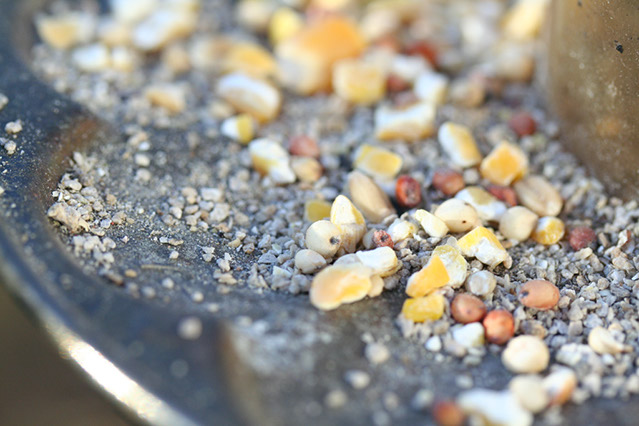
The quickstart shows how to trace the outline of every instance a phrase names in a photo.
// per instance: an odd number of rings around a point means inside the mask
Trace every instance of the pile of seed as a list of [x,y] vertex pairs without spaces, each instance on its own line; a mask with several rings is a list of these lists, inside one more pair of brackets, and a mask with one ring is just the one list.
[[[531,424],[533,414],[570,401],[581,403],[593,396],[624,397],[639,390],[635,351],[639,349],[635,286],[639,265],[635,244],[637,205],[611,198],[558,146],[558,130],[539,107],[531,81],[545,0],[521,0],[508,5],[500,1],[333,1],[287,2],[244,0],[233,6],[221,1],[174,0],[112,1],[113,14],[99,15],[95,9],[71,10],[61,2],[35,21],[44,44],[34,47],[34,66],[58,90],[85,104],[98,115],[121,126],[127,142],[103,147],[90,155],[74,154],[72,169],[61,180],[48,213],[73,251],[98,273],[136,293],[155,299],[181,285],[167,276],[159,289],[135,285],[139,271],[132,259],[118,258],[118,246],[129,243],[129,227],[143,226],[152,240],[166,247],[166,257],[155,261],[169,266],[182,261],[212,263],[211,283],[222,293],[239,286],[310,294],[310,304],[327,311],[390,291],[408,295],[401,312],[386,312],[397,317],[398,332],[424,345],[437,362],[459,357],[465,365],[478,365],[489,351],[501,353],[503,365],[516,375],[505,391],[473,389],[431,407],[441,424],[459,424],[469,415],[494,424]],[[365,388],[370,380],[364,371],[351,371],[346,380],[355,388]],[[369,343],[366,356],[374,365],[389,351]],[[343,405],[344,395],[336,391],[326,397],[327,406]],[[201,290],[188,293],[193,302],[206,302]],[[9,135],[20,132],[18,120],[4,127]]]

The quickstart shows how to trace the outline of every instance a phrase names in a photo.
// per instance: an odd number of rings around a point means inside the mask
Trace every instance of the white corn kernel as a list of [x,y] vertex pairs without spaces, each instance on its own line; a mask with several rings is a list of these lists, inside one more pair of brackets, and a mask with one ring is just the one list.
[[307,229],[305,239],[306,247],[318,253],[324,257],[329,258],[333,257],[341,245],[342,239],[340,228],[334,224],[326,220],[320,220],[315,222]]
[[138,0],[134,1],[126,0],[110,0],[110,5],[112,13],[116,20],[128,24],[137,22],[143,19],[152,13],[158,6],[158,0]]
[[457,242],[464,256],[473,257],[492,268],[501,263],[506,264],[509,260],[509,256],[507,251],[503,247],[493,232],[487,228],[479,226],[466,234]]
[[355,253],[358,260],[373,271],[373,274],[383,277],[391,275],[396,272],[399,264],[395,251],[389,247],[379,247],[375,249],[367,251],[359,251]]
[[507,210],[500,219],[499,231],[505,238],[512,239],[522,242],[529,238],[535,228],[538,219],[537,215],[525,207],[520,206],[516,206]]
[[448,285],[454,288],[460,287],[464,282],[466,280],[468,264],[459,249],[449,244],[445,244],[439,246],[434,249],[432,255],[434,256],[438,256],[443,263],[449,277]]
[[435,210],[434,215],[440,219],[446,224],[450,231],[456,233],[469,231],[482,223],[475,209],[468,203],[462,200],[453,198],[448,200],[443,203]]
[[387,231],[391,238],[394,243],[396,243],[412,237],[417,231],[417,227],[412,223],[408,221],[398,218],[390,225]]
[[477,165],[482,161],[482,157],[475,140],[469,128],[463,125],[447,122],[440,126],[438,133],[438,139],[442,148],[451,159],[454,164],[460,167],[469,167]]
[[341,232],[342,238],[342,247],[346,252],[351,253],[355,251],[357,245],[366,232],[366,226],[364,218],[362,214],[346,196],[339,195],[334,201],[331,207],[330,216],[331,222],[338,226]]
[[484,328],[482,324],[477,322],[467,324],[454,326],[452,330],[453,339],[458,343],[467,348],[478,347],[483,346],[484,342]]
[[162,7],[153,12],[136,26],[133,33],[132,40],[135,47],[143,51],[157,51],[173,41],[180,39],[189,35],[196,29],[197,18],[196,13],[179,10],[175,10],[169,7]]
[[572,369],[564,367],[556,369],[543,379],[543,385],[552,405],[563,405],[570,400],[574,391],[577,386],[577,378],[575,373]]
[[164,109],[168,112],[174,114],[182,112],[186,107],[185,91],[184,91],[183,87],[173,84],[160,84],[148,87],[145,91],[145,97],[152,105],[160,107]]
[[303,249],[298,252],[295,257],[295,265],[302,273],[306,274],[310,274],[320,269],[326,265],[326,260],[322,255],[315,251],[308,249]]
[[245,75],[240,73],[233,73],[225,76],[220,79],[217,86],[217,94],[232,105],[239,111],[247,113],[254,117],[259,122],[267,122],[273,120],[279,112],[281,104],[281,95],[279,91],[269,83],[263,80]]
[[398,77],[405,82],[412,84],[420,75],[428,70],[430,66],[429,66],[424,58],[420,56],[394,55],[390,68],[390,73]]
[[533,418],[532,414],[523,408],[511,392],[507,391],[496,391],[477,388],[461,393],[457,400],[458,404],[466,414],[476,416],[481,419],[479,424],[487,424],[497,426],[510,426],[514,425],[523,426],[529,426],[533,424]]
[[415,95],[421,100],[436,105],[442,105],[446,99],[449,81],[447,76],[430,71],[423,73],[417,77],[414,88]]
[[420,102],[401,108],[394,108],[387,106],[382,106],[378,107],[375,113],[375,133],[377,138],[381,140],[395,140],[414,141],[433,135],[435,128],[435,117],[436,113],[435,108],[432,104],[425,102]]
[[275,182],[280,184],[291,183],[295,181],[295,175],[289,164],[289,154],[281,145],[274,141],[265,138],[253,140],[249,145],[249,150],[253,165],[256,171],[263,175],[267,175]]
[[467,202],[475,208],[480,219],[485,222],[498,222],[507,209],[507,205],[482,188],[477,186],[470,186],[459,191],[454,197]]
[[100,72],[110,67],[111,63],[111,58],[109,50],[106,46],[100,43],[96,43],[94,44],[88,45],[76,48],[73,52],[71,58],[76,67],[82,71],[87,72]]
[[360,300],[367,296],[370,291],[372,286],[371,278],[371,269],[361,264],[351,264],[349,265],[332,265],[322,270],[312,281],[309,295],[311,303],[316,307],[323,310],[331,310],[337,308],[340,304],[351,303]]
[[448,233],[449,229],[445,222],[436,216],[427,211],[422,209],[419,209],[414,212],[413,216],[420,224],[424,230],[430,237],[442,238]]
[[369,175],[377,178],[381,180],[389,180],[395,178],[401,169],[403,164],[402,157],[387,149],[367,144],[363,144],[357,148],[354,154],[353,165],[355,168]]
[[247,114],[240,114],[227,118],[222,124],[220,130],[223,135],[241,143],[246,144],[252,140],[255,132],[255,124],[253,118]]
[[384,97],[386,88],[386,74],[384,70],[372,63],[355,59],[346,59],[336,63],[333,68],[333,73],[332,80],[335,93],[345,100],[356,104],[369,105],[378,102]]

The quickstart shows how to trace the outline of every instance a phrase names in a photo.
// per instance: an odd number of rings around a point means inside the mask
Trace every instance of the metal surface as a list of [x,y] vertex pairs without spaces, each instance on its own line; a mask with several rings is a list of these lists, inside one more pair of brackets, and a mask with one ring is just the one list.
[[610,190],[627,198],[637,198],[639,194],[639,121],[636,116],[639,108],[639,9],[636,0],[558,0],[552,2],[548,32],[548,77],[547,93],[549,102],[560,119],[566,144]]
[[[51,191],[68,165],[67,157],[75,150],[85,150],[96,144],[120,144],[117,132],[36,79],[21,60],[31,43],[30,10],[34,2],[0,0],[0,65],[0,90],[12,100],[0,114],[0,122],[21,118],[26,129],[18,137],[20,153],[10,158],[2,157],[0,184],[6,191],[0,198],[0,251],[2,281],[46,327],[60,347],[92,380],[138,419],[155,424],[371,424],[373,413],[383,412],[383,396],[392,391],[402,403],[389,420],[398,425],[429,421],[427,415],[407,408],[408,402],[419,388],[431,388],[440,396],[451,396],[459,390],[454,381],[460,373],[470,374],[478,385],[501,390],[510,378],[496,356],[488,355],[481,366],[470,369],[458,363],[439,364],[418,344],[402,338],[394,322],[404,298],[402,289],[325,314],[312,308],[305,297],[242,287],[224,296],[204,287],[209,297],[217,297],[221,307],[219,315],[210,313],[183,298],[160,301],[142,300],[86,271],[62,244],[46,216]],[[567,407],[564,411],[570,424],[602,423],[633,424],[639,413],[639,406],[616,401],[594,400],[586,407]],[[363,356],[364,344],[361,337],[365,332],[383,340],[392,351],[391,360],[373,368]],[[134,259],[167,258],[148,242],[143,228],[130,234],[137,244],[129,244],[122,252]],[[180,339],[176,332],[179,321],[187,315],[197,315],[204,325],[201,338],[193,341]],[[208,266],[185,262],[175,274],[189,286],[201,286],[202,277],[211,272]],[[344,383],[344,372],[354,368],[368,370],[372,377],[371,386],[364,391],[349,390]],[[323,399],[328,391],[339,388],[348,392],[349,404],[339,409],[323,409]],[[238,325],[237,318],[250,318],[254,327]],[[156,282],[161,276],[150,274],[145,279]],[[248,267],[255,259],[245,258],[243,266]]]

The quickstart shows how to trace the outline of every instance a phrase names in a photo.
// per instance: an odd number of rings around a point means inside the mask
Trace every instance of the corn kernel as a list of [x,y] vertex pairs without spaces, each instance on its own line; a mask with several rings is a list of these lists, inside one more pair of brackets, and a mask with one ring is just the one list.
[[301,94],[309,94],[330,88],[332,65],[342,59],[357,57],[364,51],[366,43],[356,25],[345,17],[337,16],[331,16],[312,23],[303,29],[295,36],[282,42],[276,46],[276,55],[280,64],[280,77],[283,85]]
[[305,234],[305,243],[307,248],[316,252],[326,258],[332,258],[336,253],[342,244],[341,229],[336,225],[326,220],[319,220],[310,225]]
[[386,149],[367,144],[363,144],[355,151],[353,165],[357,169],[369,175],[385,180],[389,180],[394,178],[398,174],[402,167],[403,161],[402,157]]
[[372,287],[371,276],[371,269],[361,264],[350,264],[348,265],[333,265],[326,268],[316,275],[311,284],[310,293],[310,300],[312,305],[322,310],[332,310],[343,304],[356,302],[366,297]]
[[415,82],[414,92],[418,99],[436,105],[441,105],[445,102],[447,94],[449,80],[445,75],[436,73],[431,71],[427,71],[418,76]]
[[480,172],[483,177],[492,183],[499,185],[508,186],[514,181],[524,176],[528,170],[528,160],[525,153],[516,145],[507,142],[503,142],[496,147],[492,151],[481,163],[480,168]]
[[185,93],[182,87],[176,85],[166,84],[152,86],[146,89],[145,93],[145,97],[154,105],[162,108],[169,112],[174,114],[182,112],[186,107]]
[[427,211],[422,209],[418,209],[414,214],[415,219],[419,222],[424,230],[428,235],[432,237],[441,238],[445,236],[449,231],[448,227],[445,222],[440,219]]
[[563,238],[565,231],[565,225],[561,219],[554,217],[543,217],[538,220],[537,225],[531,236],[535,242],[545,245],[551,245],[556,243]]
[[435,128],[435,108],[432,104],[425,102],[419,102],[400,108],[394,108],[387,106],[382,106],[378,107],[375,113],[375,133],[377,138],[381,140],[393,140],[414,141],[433,135]]
[[302,182],[313,183],[318,181],[321,177],[323,173],[323,169],[319,161],[314,158],[308,157],[293,157],[291,163],[291,167],[298,179]]
[[444,244],[437,247],[433,250],[432,255],[440,258],[445,267],[449,277],[448,285],[454,288],[458,288],[465,282],[468,272],[467,273],[468,266],[467,262],[462,255],[459,249],[448,244]]
[[262,78],[268,78],[275,75],[277,68],[277,64],[271,53],[259,45],[252,43],[245,42],[233,45],[226,54],[222,62],[222,71],[225,73],[231,73],[238,72],[255,77]]
[[389,247],[381,247],[367,251],[359,251],[355,253],[355,255],[359,261],[359,262],[368,267],[372,270],[374,275],[378,275],[382,277],[390,276],[396,272],[400,264],[397,258],[395,251]]
[[384,289],[384,282],[383,278],[378,275],[374,275],[370,277],[371,281],[371,288],[366,296],[371,297],[376,297],[380,295],[383,291]]
[[510,38],[518,40],[529,40],[533,39],[538,35],[544,19],[546,9],[549,2],[548,0],[519,0],[508,10],[503,19],[502,23],[504,34]]
[[93,34],[95,26],[94,20],[89,14],[81,13],[66,13],[66,14],[54,16],[43,16],[38,18],[35,23],[38,34],[43,41],[54,48],[61,49],[67,49],[77,44],[89,41]]
[[374,223],[382,222],[385,218],[395,213],[395,210],[385,192],[369,177],[358,171],[354,171],[348,174],[347,181],[348,191],[353,202],[362,212],[366,219]]
[[286,7],[281,7],[274,12],[269,22],[268,33],[271,45],[276,46],[282,42],[289,39],[294,36],[302,30],[304,26],[304,20],[297,12],[290,8]]
[[439,319],[443,316],[445,305],[444,296],[438,293],[434,293],[424,297],[414,298],[410,298],[405,301],[402,308],[402,315],[407,319],[417,323],[428,321],[434,321]]
[[235,107],[238,111],[248,113],[259,122],[266,122],[270,121],[276,117],[279,111],[281,103],[281,95],[279,91],[266,81],[252,77],[239,73],[232,73],[221,78],[218,83],[217,92],[222,98]]
[[330,216],[330,221],[341,229],[342,237],[342,248],[347,252],[351,253],[355,251],[357,245],[366,232],[366,226],[364,218],[362,214],[352,203],[346,196],[339,195],[334,201],[331,207]]
[[382,99],[385,95],[386,83],[386,74],[383,69],[372,63],[354,59],[345,59],[336,63],[333,68],[333,87],[336,94],[345,100],[356,104],[367,105],[375,103]]
[[398,218],[390,225],[387,231],[391,238],[394,243],[402,241],[409,238],[412,238],[418,230],[417,226],[411,222]]
[[243,144],[247,144],[253,139],[255,130],[255,124],[252,117],[247,114],[240,114],[229,118],[224,121],[221,126],[221,132],[223,135],[228,137]]
[[311,222],[313,222],[330,217],[331,203],[326,201],[322,200],[313,199],[306,202],[304,208],[304,220]]
[[264,176],[267,175],[276,183],[291,183],[295,181],[295,174],[291,169],[289,163],[289,154],[281,145],[274,141],[265,138],[253,140],[249,145],[249,150],[253,164],[254,169]]
[[432,255],[427,264],[419,271],[411,275],[407,283],[406,294],[411,297],[421,297],[430,294],[431,292],[448,284],[450,280],[448,273],[444,264],[440,257],[436,255]]
[[467,257],[474,257],[483,263],[491,267],[494,267],[508,259],[508,254],[492,231],[484,227],[479,226],[461,238],[458,243],[463,255]]
[[197,15],[193,11],[181,10],[165,6],[156,10],[136,26],[133,33],[132,40],[135,47],[141,50],[149,52],[159,50],[171,42],[185,37],[189,35],[196,29],[197,19]]
[[103,71],[111,65],[111,56],[108,48],[104,45],[100,43],[95,43],[89,45],[81,46],[74,49],[71,57],[72,61],[76,67],[85,72],[98,72]]
[[469,167],[477,165],[482,161],[482,157],[471,131],[465,126],[450,122],[446,122],[440,126],[438,133],[439,142],[442,148],[451,159],[454,164],[460,167]]
[[502,202],[482,188],[478,186],[471,186],[463,189],[456,194],[455,198],[460,199],[467,202],[474,207],[477,212],[480,219],[485,222],[494,221],[499,221],[506,211],[507,207],[505,203]]
[[465,201],[454,198],[451,198],[443,203],[434,211],[434,215],[445,223],[451,232],[466,232],[481,224],[481,221],[475,208]]

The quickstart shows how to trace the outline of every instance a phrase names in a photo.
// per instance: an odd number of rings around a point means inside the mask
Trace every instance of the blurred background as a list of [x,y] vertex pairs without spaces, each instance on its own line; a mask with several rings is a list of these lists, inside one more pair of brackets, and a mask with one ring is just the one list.
[[63,425],[122,426],[130,424],[105,399],[85,381],[80,372],[71,367],[69,363],[61,358],[58,352],[42,330],[36,327],[0,284],[0,426],[46,425],[51,426]]

